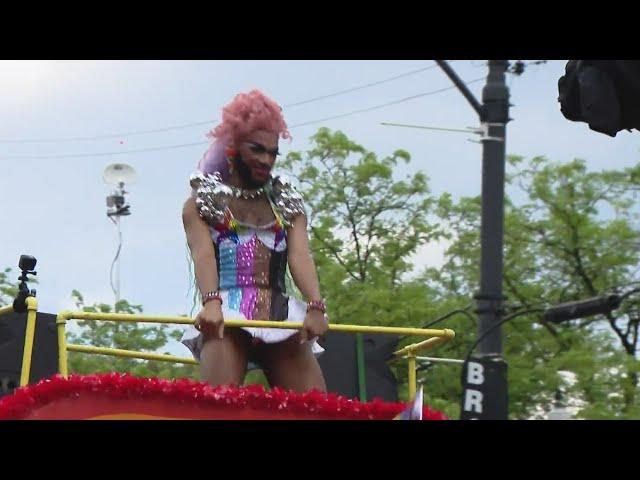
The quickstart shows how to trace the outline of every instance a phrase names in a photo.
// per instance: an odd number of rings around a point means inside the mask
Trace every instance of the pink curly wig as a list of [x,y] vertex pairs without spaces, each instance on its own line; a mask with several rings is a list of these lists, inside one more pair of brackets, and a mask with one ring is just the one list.
[[253,90],[248,93],[240,93],[223,109],[222,122],[206,135],[213,142],[198,164],[198,169],[205,173],[220,172],[224,181],[228,176],[228,168],[225,156],[225,146],[242,139],[252,132],[258,130],[266,130],[277,134],[284,139],[292,139],[278,104],[258,90]]

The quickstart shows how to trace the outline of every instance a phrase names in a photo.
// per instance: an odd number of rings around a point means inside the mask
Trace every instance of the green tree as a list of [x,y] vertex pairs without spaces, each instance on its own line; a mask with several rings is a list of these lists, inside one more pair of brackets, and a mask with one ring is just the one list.
[[18,287],[16,282],[11,281],[10,276],[13,269],[6,267],[4,271],[0,271],[0,306],[4,306],[10,304],[16,296],[18,291]]
[[[555,165],[542,156],[525,163],[523,158],[514,156],[508,160],[512,170],[507,180],[514,197],[525,198],[518,204],[507,197],[505,208],[505,258],[504,291],[510,301],[524,308],[541,307],[623,290],[637,280],[639,254],[637,249],[638,233],[634,200],[638,168],[616,171],[588,172],[584,161],[579,160]],[[614,313],[556,326],[544,321],[539,314],[524,316],[505,326],[505,354],[510,366],[510,410],[515,418],[526,418],[546,399],[549,403],[554,389],[559,386],[558,370],[566,369],[578,373],[578,382],[571,392],[584,398],[588,405],[582,412],[583,416],[633,418],[639,413],[636,396],[637,385],[638,297],[631,297]],[[454,203],[449,196],[442,196],[438,208],[439,217],[448,225],[451,244],[447,251],[447,261],[442,269],[428,269],[423,278],[443,298],[458,298],[460,306],[467,301],[478,286],[480,198],[463,198]],[[610,397],[619,399],[620,408],[612,414]]]
[[[464,358],[475,339],[476,331],[473,296],[479,285],[480,231],[480,198],[453,199],[448,193],[436,199],[429,193],[426,176],[421,172],[398,181],[398,164],[411,160],[409,154],[401,150],[381,159],[342,133],[321,129],[313,137],[310,151],[290,153],[283,165],[297,180],[309,208],[311,245],[319,273],[323,293],[329,300],[329,312],[332,322],[419,326],[454,310],[463,310],[439,325],[455,329],[456,340],[439,348],[438,356]],[[504,290],[508,297],[506,313],[556,304],[623,289],[636,280],[638,234],[634,198],[640,178],[640,167],[620,171],[588,172],[583,161],[553,164],[541,156],[528,162],[516,156],[509,158],[510,170],[505,210],[505,267]],[[509,364],[511,417],[526,418],[542,414],[551,407],[555,392],[561,388],[585,401],[581,416],[591,418],[633,418],[637,413],[636,389],[637,299],[631,298],[614,314],[561,325],[549,324],[537,312],[519,318],[503,327],[505,355]],[[461,387],[459,366],[437,364],[420,374],[428,403],[454,417],[458,415]],[[449,241],[443,268],[428,268],[419,277],[411,276],[413,256],[419,247],[441,237]],[[575,384],[567,386],[558,373],[565,369],[578,375]],[[401,397],[406,393],[406,368],[397,366]]]
[[[344,133],[322,128],[311,139],[311,149],[306,152],[291,152],[281,165],[296,179],[304,196],[309,213],[310,244],[318,270],[323,295],[328,298],[328,313],[333,323],[399,326],[420,326],[440,311],[433,301],[434,292],[422,281],[411,278],[414,267],[413,257],[420,246],[441,237],[443,231],[430,220],[437,202],[429,190],[427,176],[421,172],[399,178],[398,172],[410,162],[410,155],[405,150],[397,150],[384,159],[348,138]],[[401,383],[400,396],[406,398],[406,365],[401,363],[393,367]],[[400,345],[415,341],[421,338],[406,338]],[[447,408],[456,408],[453,401]]]
[[319,272],[323,293],[331,299],[329,307],[334,320],[343,323],[390,324],[406,324],[408,315],[423,313],[407,307],[401,290],[408,286],[410,291],[420,289],[419,285],[406,283],[404,278],[413,268],[410,258],[422,244],[438,237],[438,229],[427,220],[435,200],[429,193],[426,176],[420,172],[401,180],[394,178],[400,164],[408,164],[411,158],[406,151],[398,150],[391,155],[381,159],[343,134],[322,128],[311,138],[312,148],[307,153],[291,152],[281,166],[296,178],[304,195],[309,213],[310,243]]

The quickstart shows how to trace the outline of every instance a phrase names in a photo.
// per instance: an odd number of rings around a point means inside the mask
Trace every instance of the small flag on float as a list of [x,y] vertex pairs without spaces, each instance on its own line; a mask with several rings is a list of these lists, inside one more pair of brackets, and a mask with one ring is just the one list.
[[398,414],[393,420],[422,420],[423,402],[423,387],[420,387],[419,391],[417,392],[413,402],[410,403],[407,408]]

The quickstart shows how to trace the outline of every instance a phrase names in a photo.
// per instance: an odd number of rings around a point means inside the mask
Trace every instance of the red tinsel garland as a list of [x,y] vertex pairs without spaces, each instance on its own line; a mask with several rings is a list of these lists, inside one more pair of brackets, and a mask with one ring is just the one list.
[[[128,374],[111,373],[82,376],[78,375],[71,375],[66,379],[59,375],[41,381],[35,385],[19,388],[11,395],[0,399],[0,420],[23,419],[35,410],[57,400],[76,397],[82,392],[98,393],[114,399],[161,399],[184,404],[189,403],[204,406],[224,406],[228,408],[249,408],[260,410],[313,414],[321,418],[332,418],[370,420],[390,420],[407,407],[405,403],[388,403],[378,399],[365,403],[330,393],[326,394],[315,390],[303,393],[298,393],[277,388],[266,390],[260,385],[250,385],[242,387],[228,386],[211,387],[207,384],[187,379],[167,380],[156,378],[139,378]],[[446,415],[424,406],[423,411],[423,420],[446,420]]]

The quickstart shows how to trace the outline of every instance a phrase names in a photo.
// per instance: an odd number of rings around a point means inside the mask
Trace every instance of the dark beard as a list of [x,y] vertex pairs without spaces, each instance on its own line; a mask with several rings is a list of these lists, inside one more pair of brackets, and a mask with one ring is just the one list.
[[250,168],[244,161],[239,154],[235,158],[234,166],[237,170],[241,180],[245,186],[245,188],[253,190],[264,186],[267,182],[262,183],[258,182],[252,177]]

